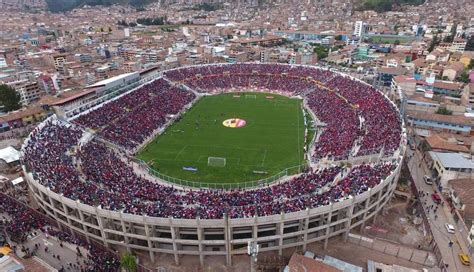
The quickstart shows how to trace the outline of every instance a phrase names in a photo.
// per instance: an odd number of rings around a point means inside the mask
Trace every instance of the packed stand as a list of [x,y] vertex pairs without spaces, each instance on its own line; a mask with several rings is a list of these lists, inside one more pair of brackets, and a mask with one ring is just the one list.
[[326,157],[330,157],[336,160],[347,159],[354,145],[354,143],[360,133],[359,126],[359,119],[355,110],[341,98],[334,93],[327,90],[318,88],[317,90],[307,95],[307,105],[320,121],[326,124],[326,125],[319,139],[315,144],[315,151],[313,158],[318,159]]
[[296,66],[272,64],[234,64],[232,65],[209,65],[190,67],[168,71],[164,74],[171,80],[187,84],[190,87],[201,92],[217,92],[238,89],[259,89],[265,91],[279,91],[283,93],[292,95],[305,93],[310,91],[314,88],[314,84],[311,79],[319,81],[328,77],[332,73],[327,70],[316,69],[303,66]]
[[47,234],[55,237],[61,242],[67,242],[74,245],[85,248],[88,252],[87,261],[82,271],[94,272],[99,271],[118,271],[120,263],[119,262],[115,255],[92,244],[87,243],[87,241],[78,237],[56,229],[47,223],[45,216],[33,211],[32,209],[12,198],[0,193],[0,212],[8,214],[10,219],[6,221],[6,230],[12,241],[19,243],[26,242],[28,234],[36,230],[40,230]]
[[58,120],[48,120],[44,127],[35,129],[30,136],[30,138],[24,150],[24,156],[23,161],[29,171],[33,173],[33,178],[42,185],[63,196],[73,200],[79,200],[92,206],[96,206],[112,202],[116,196],[88,182],[82,178],[81,174],[74,164],[72,155],[77,144],[82,135],[82,131]]
[[392,154],[399,146],[401,139],[401,120],[395,108],[381,93],[370,86],[343,76],[336,76],[326,84],[330,88],[334,89],[352,104],[357,106],[359,113],[364,119],[364,124],[365,130],[360,149],[356,155],[360,156],[379,153],[383,149],[385,154]]
[[[333,167],[303,174],[286,182],[253,190],[213,191],[209,190],[183,191],[170,186],[160,184],[142,177],[137,176],[133,170],[130,162],[98,142],[90,142],[80,151],[79,158],[86,179],[94,185],[114,195],[109,201],[103,201],[103,208],[118,211],[135,214],[145,214],[158,217],[191,218],[214,219],[223,218],[226,213],[232,218],[250,217],[255,215],[262,216],[277,214],[281,212],[294,212],[303,209],[316,207],[328,204],[339,193],[343,198],[347,194],[360,193],[353,188],[358,180],[350,180],[350,184],[342,183],[344,186],[331,187],[336,178],[343,170],[339,167]],[[371,183],[367,183],[365,179],[361,179],[360,189],[363,191],[378,184],[386,172],[380,171],[378,167],[364,166],[363,171],[356,167],[353,173],[370,173],[363,178],[370,178]],[[322,189],[326,187],[333,193],[329,199],[322,194]],[[373,174],[374,178],[369,177]]]
[[178,113],[189,103],[196,97],[193,93],[174,87],[164,80],[160,79],[143,86],[133,92],[124,95],[94,110],[75,119],[74,122],[83,126],[97,129],[101,129],[99,135],[110,141],[127,149],[132,149],[138,146],[146,139],[152,135],[155,130],[163,126],[168,119],[168,115],[174,115]]

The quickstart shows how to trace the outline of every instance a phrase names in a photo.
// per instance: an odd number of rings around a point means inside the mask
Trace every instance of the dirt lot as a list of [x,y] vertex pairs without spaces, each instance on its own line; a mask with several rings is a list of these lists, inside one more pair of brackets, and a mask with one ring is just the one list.
[[415,222],[417,221],[414,216],[409,213],[413,210],[412,204],[407,204],[403,201],[394,198],[391,203],[382,213],[377,216],[377,218],[373,224],[367,224],[368,226],[362,230],[362,235],[393,241],[409,247],[425,249],[429,249],[429,238],[425,237],[425,232],[421,221]]

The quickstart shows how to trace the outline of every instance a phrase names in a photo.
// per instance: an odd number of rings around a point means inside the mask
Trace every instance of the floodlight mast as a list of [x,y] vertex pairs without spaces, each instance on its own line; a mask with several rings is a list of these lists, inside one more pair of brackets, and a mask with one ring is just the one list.
[[255,241],[248,241],[248,243],[247,252],[250,257],[251,265],[251,272],[256,272],[255,265],[257,261],[257,256],[259,252],[259,246],[257,242]]

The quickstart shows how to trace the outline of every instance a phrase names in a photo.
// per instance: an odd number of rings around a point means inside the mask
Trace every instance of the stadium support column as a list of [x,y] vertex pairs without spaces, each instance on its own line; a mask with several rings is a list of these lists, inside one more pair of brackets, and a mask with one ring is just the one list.
[[373,195],[370,195],[366,200],[364,204],[364,211],[363,215],[362,224],[360,226],[360,231],[362,234],[365,226],[368,210],[369,204],[370,204],[371,196]]
[[204,266],[204,262],[203,247],[202,241],[203,239],[203,230],[201,226],[201,221],[199,217],[196,220],[197,230],[196,228],[198,240],[199,255],[200,265],[203,266]]
[[277,223],[277,234],[279,237],[279,244],[278,253],[280,257],[282,254],[283,239],[284,229],[284,214],[283,212],[279,215],[281,215],[281,219],[279,223]]
[[224,216],[225,223],[224,221],[224,237],[225,241],[226,257],[226,262],[227,266],[231,266],[232,264],[232,251],[231,244],[230,242],[233,236],[232,232],[232,228],[229,225],[229,219],[226,213]]
[[127,231],[125,223],[122,217],[123,215],[123,213],[121,211],[119,214],[121,226],[122,228],[122,236],[123,236],[127,251],[128,252],[130,253],[131,251],[129,244],[129,239],[127,235]]
[[[109,244],[108,244],[106,235],[104,229],[103,219],[102,218],[98,212],[98,210],[96,206],[96,210],[95,214],[97,215],[97,220],[100,231],[102,238],[102,240],[105,246],[108,247],[109,247]],[[81,223],[84,224],[84,223],[85,222]]]
[[153,242],[150,239],[150,232],[149,227],[150,227],[147,223],[147,217],[145,214],[143,217],[143,221],[145,232],[146,237],[148,245],[148,249],[151,262],[154,263],[155,259],[154,257],[154,253],[152,250],[153,246]]
[[347,219],[345,228],[346,230],[344,234],[344,242],[347,242],[348,237],[351,229],[351,225],[352,221],[353,213],[355,205],[355,198],[352,198],[352,204],[346,209],[348,209],[347,214]]
[[[67,224],[68,226],[72,226],[71,220],[70,218],[69,211],[63,200],[63,199],[62,195],[59,195],[61,206],[62,204],[63,211],[66,216]],[[83,220],[82,222],[84,222]],[[84,225],[83,223],[82,225]]]
[[331,203],[330,208],[330,210],[328,214],[328,219],[326,223],[327,227],[326,228],[324,244],[324,250],[328,249],[327,248],[329,236],[330,233],[332,213],[333,209],[333,203]]
[[175,265],[179,265],[179,254],[177,253],[178,249],[178,246],[176,240],[178,235],[179,229],[178,231],[176,226],[175,228],[173,221],[173,218],[169,218],[170,221],[169,222],[171,234],[173,246],[174,257],[175,261]]
[[253,223],[252,226],[252,239],[255,241],[257,241],[258,237],[258,222],[257,218],[259,217],[254,217]]
[[308,208],[306,209],[307,213],[307,214],[304,220],[304,226],[303,247],[303,251],[306,251],[307,246],[308,234],[309,223],[310,213],[310,209]]
[[377,202],[376,207],[377,205],[376,212],[373,217],[372,220],[373,223],[375,223],[377,216],[379,212],[380,206],[381,208],[382,203],[381,199],[383,196],[382,191],[383,193],[383,189],[381,190],[379,190],[377,197]]
[[[81,221],[81,225],[85,235],[87,242],[90,243],[90,239],[88,233],[87,227],[85,223],[86,222],[82,211],[78,206],[76,210],[78,211],[79,217]],[[104,242],[104,244],[107,248],[108,247],[108,243],[103,238]],[[101,233],[102,237],[104,237],[103,229],[100,229],[99,229]],[[77,205],[78,205],[77,201],[76,204]],[[98,225],[99,227],[100,228],[100,225]]]

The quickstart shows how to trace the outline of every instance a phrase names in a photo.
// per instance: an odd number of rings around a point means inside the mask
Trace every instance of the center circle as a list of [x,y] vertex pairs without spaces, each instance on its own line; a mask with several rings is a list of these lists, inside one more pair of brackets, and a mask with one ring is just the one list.
[[230,118],[232,119],[228,119],[224,120],[222,124],[226,127],[231,128],[240,128],[245,126],[246,125],[246,121],[244,119],[234,118]]

